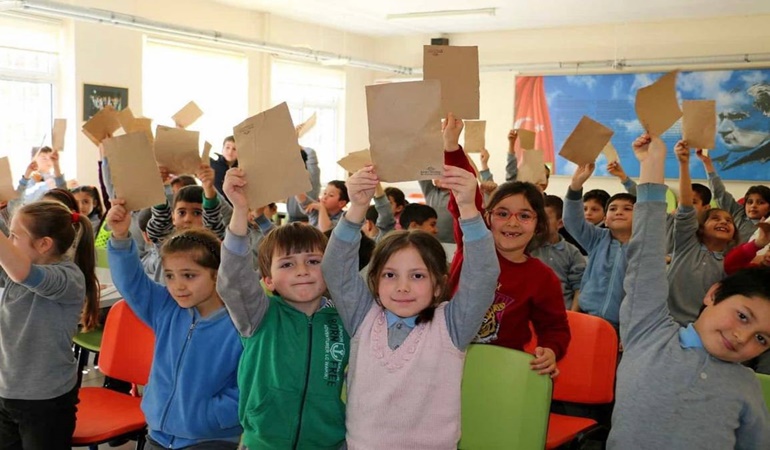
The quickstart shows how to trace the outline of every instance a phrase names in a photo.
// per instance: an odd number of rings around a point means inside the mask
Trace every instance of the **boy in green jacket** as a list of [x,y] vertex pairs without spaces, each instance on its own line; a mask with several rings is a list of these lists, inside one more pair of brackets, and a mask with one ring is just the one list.
[[[239,404],[239,418],[244,429],[243,444],[249,449],[339,449],[345,441],[345,407],[340,398],[349,354],[349,337],[343,327],[336,308],[324,296],[326,286],[321,271],[321,263],[327,239],[317,228],[298,222],[275,228],[261,243],[259,253],[259,271],[254,271],[249,243],[245,171],[234,167],[226,173],[223,189],[233,206],[233,213],[223,244],[217,288],[241,337],[244,348],[238,368]],[[269,294],[260,286],[260,278]]]

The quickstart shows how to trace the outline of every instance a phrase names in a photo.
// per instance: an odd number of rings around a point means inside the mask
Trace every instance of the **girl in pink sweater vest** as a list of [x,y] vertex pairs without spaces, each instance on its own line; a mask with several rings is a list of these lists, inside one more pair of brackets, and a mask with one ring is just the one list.
[[422,231],[394,231],[379,243],[374,253],[366,281],[358,274],[358,250],[361,225],[379,179],[372,166],[367,166],[346,181],[350,198],[350,208],[334,230],[322,263],[324,278],[346,329],[351,336],[351,353],[347,379],[348,395],[346,425],[346,439],[349,450],[407,449],[440,450],[456,449],[460,434],[460,391],[465,349],[472,340],[493,297],[499,271],[498,261],[488,256],[494,252],[493,240],[473,202],[476,186],[474,175],[462,169],[446,166],[442,183],[453,191],[458,203],[464,235],[466,256],[458,291],[449,303],[448,273],[444,250],[436,237]]

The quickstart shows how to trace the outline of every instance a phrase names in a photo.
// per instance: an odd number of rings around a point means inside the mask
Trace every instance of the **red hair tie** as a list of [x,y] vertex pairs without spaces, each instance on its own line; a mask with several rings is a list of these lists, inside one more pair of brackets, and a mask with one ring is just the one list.
[[72,212],[72,220],[73,224],[75,223],[79,223],[80,219],[80,214],[77,212]]

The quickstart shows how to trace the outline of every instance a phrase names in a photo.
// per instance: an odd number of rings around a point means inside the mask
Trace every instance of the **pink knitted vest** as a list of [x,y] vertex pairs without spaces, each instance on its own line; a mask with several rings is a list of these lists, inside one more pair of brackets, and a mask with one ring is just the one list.
[[432,321],[415,327],[404,342],[394,351],[388,347],[386,316],[382,308],[374,303],[351,341],[351,352],[347,382],[348,390],[347,417],[347,445],[350,450],[406,449],[443,450],[456,449],[460,434],[460,390],[465,353],[456,348],[450,338],[446,324],[444,303],[438,307]]

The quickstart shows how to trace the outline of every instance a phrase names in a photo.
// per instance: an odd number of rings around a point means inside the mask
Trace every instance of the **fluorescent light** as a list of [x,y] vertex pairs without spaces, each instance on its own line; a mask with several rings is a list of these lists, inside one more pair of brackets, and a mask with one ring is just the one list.
[[350,58],[340,57],[341,58],[322,59],[320,60],[320,64],[326,66],[345,66],[349,64],[350,62]]
[[389,14],[386,16],[387,20],[412,19],[426,18],[447,17],[477,15],[496,16],[496,8],[476,8],[478,9],[454,10],[445,10],[435,11],[415,12],[405,13]]

